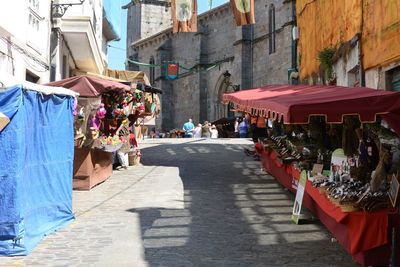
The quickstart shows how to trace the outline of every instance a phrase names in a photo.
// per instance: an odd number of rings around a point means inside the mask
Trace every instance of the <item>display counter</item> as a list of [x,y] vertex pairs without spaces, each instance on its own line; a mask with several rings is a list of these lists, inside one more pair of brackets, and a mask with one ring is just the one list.
[[[353,212],[344,212],[338,207],[333,204],[322,194],[317,189],[313,187],[311,182],[307,181],[306,189],[303,200],[303,205],[313,213],[326,227],[350,255],[359,263],[364,266],[388,266],[390,257],[391,245],[390,239],[392,227],[400,228],[399,214],[392,213],[386,209],[375,212],[365,212],[361,211]],[[275,177],[278,182],[292,192],[296,192],[295,185],[300,176],[300,171],[291,164],[284,164],[280,162],[275,151],[259,151],[261,161],[264,169],[270,174]],[[397,247],[400,248],[400,238],[398,238]],[[398,253],[398,262],[400,262],[400,253]]]
[[112,175],[112,153],[102,151],[97,149],[85,148],[86,147],[80,148],[75,147],[74,164],[73,189],[82,190],[89,190],[100,183],[104,182],[107,179]]

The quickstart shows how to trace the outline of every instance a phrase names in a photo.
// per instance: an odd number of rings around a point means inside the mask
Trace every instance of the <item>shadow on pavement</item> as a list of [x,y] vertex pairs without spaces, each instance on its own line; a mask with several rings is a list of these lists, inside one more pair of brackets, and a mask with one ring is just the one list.
[[290,220],[294,196],[286,191],[271,177],[262,172],[259,162],[254,161],[243,153],[244,146],[240,145],[191,143],[193,144],[166,144],[143,149],[142,164],[150,166],[169,166],[178,167],[184,190],[184,209],[175,209],[153,208],[128,210],[139,214],[145,258],[150,266],[241,266],[245,267],[256,266],[355,266],[350,257],[342,249],[339,244],[330,242],[330,238],[323,226],[314,221],[295,226]]

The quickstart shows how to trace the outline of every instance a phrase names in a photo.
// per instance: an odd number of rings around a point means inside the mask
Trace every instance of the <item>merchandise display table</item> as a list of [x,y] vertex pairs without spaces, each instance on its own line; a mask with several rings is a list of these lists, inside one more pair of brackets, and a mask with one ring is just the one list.
[[98,184],[104,181],[112,175],[112,153],[106,152],[100,150],[87,148],[75,148],[74,161],[74,167],[73,188],[80,190],[89,190]]
[[[350,255],[359,263],[364,266],[388,266],[390,257],[390,239],[392,226],[400,227],[399,214],[392,214],[387,210],[382,210],[375,212],[365,212],[361,211],[355,212],[344,212],[338,207],[333,204],[322,194],[317,189],[313,187],[311,182],[307,181],[306,189],[303,200],[303,205],[313,213],[326,227]],[[283,164],[277,158],[277,154],[273,151],[269,152],[264,150],[260,152],[259,147],[256,147],[259,151],[260,156],[263,167],[268,173],[275,177],[277,181],[293,193],[297,192],[294,185],[300,176],[300,171],[291,164]],[[400,248],[400,241],[398,237],[398,243],[397,247]],[[398,255],[398,262],[400,262],[400,254]]]

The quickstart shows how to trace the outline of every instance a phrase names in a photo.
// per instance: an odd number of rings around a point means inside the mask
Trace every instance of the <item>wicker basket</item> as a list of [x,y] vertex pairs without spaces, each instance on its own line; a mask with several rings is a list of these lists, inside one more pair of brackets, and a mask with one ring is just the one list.
[[129,166],[139,165],[140,163],[140,156],[136,155],[129,155],[128,162],[129,160]]

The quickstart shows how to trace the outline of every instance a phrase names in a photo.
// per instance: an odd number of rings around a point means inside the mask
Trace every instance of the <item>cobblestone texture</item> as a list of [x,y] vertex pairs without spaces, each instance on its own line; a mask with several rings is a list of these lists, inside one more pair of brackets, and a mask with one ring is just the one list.
[[280,186],[273,178],[263,173],[259,163],[244,155],[243,148],[250,145],[249,141],[237,139],[227,140],[160,139],[146,141],[143,145],[142,165],[133,167],[126,171],[116,171],[110,179],[88,192],[74,191],[73,200],[76,219],[72,224],[48,236],[27,257],[0,257],[0,266],[132,266],[136,267],[215,266],[243,267],[264,266],[356,266],[339,244],[330,242],[331,237],[325,228],[316,221],[301,225],[291,223],[290,218],[294,197]]

